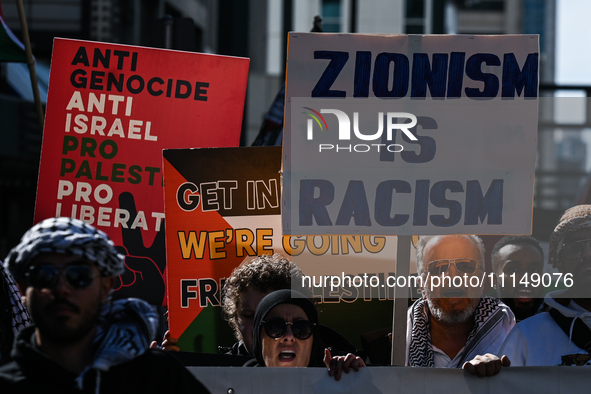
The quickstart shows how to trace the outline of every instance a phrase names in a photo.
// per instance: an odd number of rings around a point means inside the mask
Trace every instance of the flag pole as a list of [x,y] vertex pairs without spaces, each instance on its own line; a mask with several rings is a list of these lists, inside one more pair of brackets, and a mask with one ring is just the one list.
[[[398,366],[405,366],[406,349],[407,312],[409,300],[409,288],[396,286],[394,290],[393,321],[392,322],[392,334],[391,365]],[[396,268],[395,273],[396,277],[401,277],[410,278],[410,256],[411,252],[412,236],[400,235],[397,238],[397,247]]]
[[44,116],[39,92],[35,66],[35,60],[32,53],[26,19],[22,0],[17,0],[17,5],[25,48],[27,63],[29,70],[35,104],[39,122],[42,130],[44,126]]

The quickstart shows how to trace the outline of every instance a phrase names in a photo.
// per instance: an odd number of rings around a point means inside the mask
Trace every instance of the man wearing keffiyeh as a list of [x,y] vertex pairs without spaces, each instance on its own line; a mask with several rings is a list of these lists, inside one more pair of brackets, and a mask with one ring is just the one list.
[[[105,233],[82,221],[68,218],[51,218],[38,223],[23,236],[20,243],[9,254],[4,265],[18,284],[34,323],[19,332],[11,354],[14,360],[0,368],[0,384],[3,393],[20,392],[71,392],[84,391],[116,393],[143,392],[209,392],[178,361],[162,351],[149,349],[149,344],[155,335],[158,318],[148,303],[137,299],[109,300],[116,276],[124,270],[124,257],[117,253],[113,243]],[[164,380],[159,378],[160,374],[169,377]]]
[[422,293],[424,298],[418,300],[409,308],[407,331],[407,366],[463,368],[480,376],[490,372],[473,367],[487,364],[486,370],[499,369],[506,359],[488,363],[488,354],[494,358],[506,336],[515,324],[514,315],[508,307],[496,298],[483,296],[483,286],[476,285],[476,276],[481,282],[484,274],[484,247],[479,237],[473,235],[421,236],[417,249],[417,270],[423,279]]

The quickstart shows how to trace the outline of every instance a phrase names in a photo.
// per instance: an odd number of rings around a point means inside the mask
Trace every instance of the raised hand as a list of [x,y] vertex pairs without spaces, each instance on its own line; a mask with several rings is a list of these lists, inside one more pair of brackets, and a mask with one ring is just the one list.
[[462,368],[471,374],[480,377],[484,377],[493,376],[499,373],[503,367],[509,367],[511,363],[508,357],[504,355],[500,358],[493,354],[488,353],[484,355],[479,355],[464,364]]
[[338,356],[332,357],[331,353],[329,349],[325,349],[324,356],[324,362],[328,369],[329,376],[334,376],[335,380],[339,381],[342,375],[342,372],[348,373],[352,369],[357,372],[362,367],[366,366],[365,362],[359,357],[349,352],[346,356]]

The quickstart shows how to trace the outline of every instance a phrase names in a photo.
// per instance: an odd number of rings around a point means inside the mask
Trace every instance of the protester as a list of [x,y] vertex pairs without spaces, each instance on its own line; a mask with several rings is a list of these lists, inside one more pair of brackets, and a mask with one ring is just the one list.
[[271,255],[261,255],[248,262],[242,264],[233,271],[231,276],[227,279],[224,285],[222,302],[224,314],[233,330],[238,341],[231,349],[231,354],[248,355],[254,355],[252,338],[253,326],[255,312],[260,301],[268,294],[277,290],[286,289],[291,289],[292,277],[296,280],[303,275],[297,265],[279,254]]
[[117,275],[123,271],[124,257],[119,255],[105,233],[79,220],[67,218],[51,218],[43,221],[31,228],[7,257],[6,267],[16,281],[23,294],[34,324],[20,331],[15,341],[12,353],[14,360],[0,368],[0,385],[2,393],[61,392],[97,392],[119,393],[142,392],[158,393],[167,392],[204,393],[209,392],[178,361],[164,352],[148,349],[149,342],[155,334],[157,317],[148,304],[138,299],[127,299],[110,302],[109,297]]
[[30,324],[31,322],[28,312],[21,300],[21,294],[11,276],[5,270],[0,261],[0,364],[4,364],[10,360],[10,352],[12,348],[14,338],[20,330]]
[[[461,367],[480,376],[495,368],[507,363],[506,359],[496,361],[497,365],[487,365],[482,359],[497,354],[502,342],[515,324],[514,316],[510,309],[498,299],[484,296],[482,283],[478,284],[469,278],[476,277],[480,280],[484,272],[484,246],[479,237],[472,235],[452,235],[420,237],[417,249],[417,269],[421,274],[424,282],[422,288],[423,298],[418,300],[409,308],[407,334],[407,366],[460,368]],[[447,283],[455,277],[463,277],[462,286],[456,287]],[[445,286],[436,286],[436,279],[441,279],[449,277]]]
[[[238,341],[232,347],[218,347],[221,353],[232,355],[249,356],[254,356],[252,338],[254,316],[258,303],[268,294],[279,289],[291,289],[292,278],[302,278],[302,272],[295,264],[279,254],[258,256],[251,260],[244,262],[236,268],[225,282],[222,294],[222,304],[224,314],[233,330]],[[161,347],[166,350],[179,351],[178,339],[171,337],[169,332],[166,332]]]
[[544,259],[544,253],[538,241],[530,236],[505,236],[494,246],[491,255],[492,267],[496,277],[496,286],[501,300],[510,307],[518,322],[539,313],[543,302],[544,286],[532,286],[532,274],[537,274],[538,279],[543,275]]
[[318,314],[315,305],[300,293],[286,289],[273,292],[264,297],[257,307],[253,323],[253,338],[254,354],[259,366],[278,367],[296,367],[321,366],[323,349],[319,346],[317,336],[313,335],[318,323]]
[[[278,254],[258,256],[251,260],[243,263],[234,270],[231,275],[224,283],[222,303],[225,316],[233,330],[238,341],[231,347],[218,347],[221,353],[230,355],[249,356],[255,356],[253,344],[253,329],[255,312],[262,299],[269,294],[278,290],[287,290],[291,289],[292,280],[301,281],[303,274],[296,264]],[[356,358],[353,354],[356,350],[348,341],[337,332],[327,326],[319,325],[316,332],[321,362],[316,364],[322,365],[322,358],[324,346],[328,354],[328,362],[346,366],[348,373],[350,363]],[[170,337],[170,333],[166,332],[162,346],[164,350],[179,351],[178,339]],[[336,366],[330,370],[333,377],[333,370],[341,372],[343,367]],[[339,356],[332,358],[332,354]],[[340,380],[340,373],[336,378]],[[152,346],[156,346],[155,341]],[[310,292],[307,296],[311,296]]]
[[351,354],[333,357],[328,349],[324,350],[318,335],[319,324],[317,311],[315,305],[301,293],[285,289],[273,292],[264,297],[257,307],[254,319],[253,338],[254,352],[258,366],[277,367],[310,367],[326,365],[329,370],[329,375],[334,376],[337,381],[341,378],[343,369],[347,374],[350,369],[358,371],[360,367],[365,367],[365,363],[361,358]]
[[519,323],[508,336],[500,351],[508,356],[513,366],[590,365],[591,339],[591,299],[588,294],[591,290],[591,205],[579,205],[565,211],[551,235],[549,249],[549,263],[560,271],[562,275],[560,282],[566,286],[566,290],[559,290],[547,294],[544,301],[550,308],[549,312],[538,314]]

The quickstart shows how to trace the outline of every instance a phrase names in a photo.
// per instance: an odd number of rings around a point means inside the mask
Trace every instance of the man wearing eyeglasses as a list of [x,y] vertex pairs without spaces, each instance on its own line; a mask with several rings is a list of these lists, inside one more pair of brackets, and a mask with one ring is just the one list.
[[[549,247],[549,264],[558,269],[562,275],[558,284],[567,289],[554,291],[547,294],[544,301],[550,308],[549,312],[545,312],[531,317],[519,323],[508,336],[500,351],[509,357],[513,366],[591,365],[591,251],[591,205],[579,205],[565,211],[551,235]],[[559,274],[554,274],[555,280]]]
[[409,308],[407,334],[407,366],[462,368],[483,377],[507,362],[505,357],[502,361],[496,357],[486,370],[481,371],[478,365],[485,365],[489,354],[497,354],[502,342],[515,324],[514,315],[508,307],[496,298],[483,296],[484,258],[484,246],[479,237],[472,235],[453,235],[449,236],[432,236],[420,237],[417,249],[417,270],[421,273],[423,298],[418,300]]
[[[31,228],[7,257],[5,266],[17,282],[34,323],[19,332],[11,354],[14,360],[0,368],[0,385],[2,393],[55,392],[107,392],[111,393],[148,392],[209,392],[181,364],[165,352],[148,349],[149,341],[154,338],[158,317],[147,303],[136,299],[108,301],[116,278],[124,269],[124,257],[118,253],[105,233],[79,220],[67,218],[51,218],[43,221]],[[165,380],[159,378],[160,374],[170,377]]]

